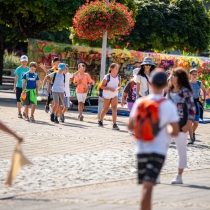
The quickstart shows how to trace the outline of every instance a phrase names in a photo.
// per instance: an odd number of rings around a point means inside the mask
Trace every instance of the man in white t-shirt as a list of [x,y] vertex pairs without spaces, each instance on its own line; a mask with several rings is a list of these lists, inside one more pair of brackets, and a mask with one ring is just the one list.
[[63,122],[64,122],[65,118],[64,114],[68,109],[70,106],[70,79],[71,79],[75,78],[73,77],[79,74],[80,72],[80,70],[79,70],[76,72],[72,74],[73,73],[69,73],[69,66],[70,65],[66,64],[66,69],[64,73],[65,74],[65,78],[64,93],[64,102],[62,112],[62,116],[60,116],[60,121]]
[[[179,131],[178,123],[179,119],[176,106],[172,102],[168,100],[163,100],[159,105],[159,126],[160,130],[159,131],[152,141],[149,142],[142,139],[136,139],[136,150],[138,165],[138,180],[139,184],[143,183],[143,189],[142,198],[140,206],[141,210],[151,209],[151,197],[153,186],[155,185],[157,177],[159,176],[162,167],[165,160],[165,157],[171,140],[171,136],[177,136]],[[137,108],[142,102],[142,100],[149,100],[158,101],[163,98],[162,92],[167,83],[167,78],[164,72],[158,72],[154,71],[151,76],[151,87],[154,94],[151,94],[146,97],[138,99],[133,106],[130,115],[129,124],[128,126],[129,130],[133,130],[133,124],[136,120],[136,115],[138,112]]]

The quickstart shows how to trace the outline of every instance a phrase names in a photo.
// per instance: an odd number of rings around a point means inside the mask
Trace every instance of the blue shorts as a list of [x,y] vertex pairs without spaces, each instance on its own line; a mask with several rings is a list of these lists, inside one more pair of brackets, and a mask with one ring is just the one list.
[[199,102],[196,102],[198,107],[198,112],[195,117],[194,121],[195,121],[199,122],[200,116],[200,106]]

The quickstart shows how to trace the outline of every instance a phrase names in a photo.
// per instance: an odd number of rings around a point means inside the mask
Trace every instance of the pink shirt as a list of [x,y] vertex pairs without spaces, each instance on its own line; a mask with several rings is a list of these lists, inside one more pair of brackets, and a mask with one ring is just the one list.
[[82,74],[84,75],[78,74],[79,75],[75,76],[74,81],[74,83],[78,82],[80,79],[82,82],[82,83],[78,85],[77,84],[76,93],[81,93],[79,94],[84,93],[88,92],[86,91],[85,91],[89,83],[92,83],[92,80],[89,74],[87,73]]

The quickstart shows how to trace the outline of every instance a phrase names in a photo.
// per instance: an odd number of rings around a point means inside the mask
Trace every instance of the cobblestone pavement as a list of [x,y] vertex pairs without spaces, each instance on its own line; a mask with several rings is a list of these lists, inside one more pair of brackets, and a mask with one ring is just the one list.
[[[116,181],[124,179],[132,179],[136,176],[131,171],[135,166],[134,144],[133,137],[128,134],[126,129],[127,117],[118,117],[118,124],[121,129],[120,131],[113,131],[112,126],[111,117],[107,115],[105,123],[105,128],[98,128],[96,115],[89,113],[84,114],[85,117],[83,122],[77,121],[77,112],[68,111],[66,115],[66,122],[58,125],[49,121],[49,114],[44,113],[44,104],[42,103],[38,106],[35,115],[36,123],[32,124],[17,118],[17,110],[15,106],[15,101],[11,99],[15,95],[0,92],[0,119],[25,138],[22,148],[26,156],[32,161],[34,165],[25,167],[21,170],[12,187],[8,188],[4,186],[5,179],[10,166],[10,161],[15,142],[13,138],[1,132],[0,163],[1,174],[0,177],[0,198],[4,198],[17,195],[26,194],[34,192],[40,192],[96,183],[101,183],[107,181]],[[206,169],[210,169],[210,153],[209,124],[203,124],[198,127],[197,138],[195,145],[188,147],[188,170]],[[177,164],[177,154],[175,145],[171,143],[166,163],[162,171],[163,174],[175,172]],[[210,113],[206,111],[205,116],[210,118]]]

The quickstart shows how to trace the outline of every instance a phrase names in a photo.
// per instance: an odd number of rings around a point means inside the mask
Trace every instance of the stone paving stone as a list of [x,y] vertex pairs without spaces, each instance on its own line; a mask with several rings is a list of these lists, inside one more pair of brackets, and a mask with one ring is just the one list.
[[[105,124],[105,128],[99,128],[97,125],[97,115],[89,113],[84,113],[84,122],[77,121],[77,112],[68,111],[66,115],[66,123],[57,125],[49,121],[49,114],[44,113],[44,103],[39,104],[35,113],[36,123],[32,124],[17,118],[17,110],[15,107],[15,101],[10,99],[11,95],[0,92],[0,112],[1,120],[25,138],[22,148],[24,153],[34,164],[33,166],[27,166],[22,169],[18,175],[12,187],[6,188],[4,184],[11,162],[11,156],[16,142],[7,134],[0,132],[1,139],[0,156],[0,198],[36,192],[39,193],[46,191],[57,190],[82,185],[97,183],[102,183],[108,181],[117,181],[123,179],[132,179],[136,177],[136,173],[131,173],[131,169],[135,168],[136,164],[136,160],[134,152],[134,139],[127,132],[126,126],[128,119],[127,117],[118,117],[119,125],[122,132],[112,131],[112,124],[110,115],[106,116]],[[206,169],[210,168],[210,151],[209,124],[200,125],[196,134],[197,140],[193,146],[188,146],[188,168],[186,171],[193,170]],[[177,153],[175,144],[173,142],[170,146],[165,165],[162,171],[162,175],[177,171]],[[127,191],[127,197],[132,200],[132,193],[129,188]],[[112,200],[112,195],[107,191],[105,196]],[[197,193],[200,189],[191,187],[192,192]],[[167,185],[157,186],[164,191]],[[173,196],[173,191],[169,190],[167,195]],[[210,117],[210,112],[205,112],[205,117]],[[205,201],[205,196],[200,196],[200,200]],[[190,179],[196,184],[195,176]],[[203,180],[208,181],[208,177],[202,177]],[[168,185],[173,177],[169,174],[170,178]],[[184,183],[188,181],[184,175]],[[136,187],[136,193],[140,190]],[[203,189],[202,193],[208,191]],[[97,191],[92,195],[97,195]],[[182,188],[187,194],[186,190]]]

